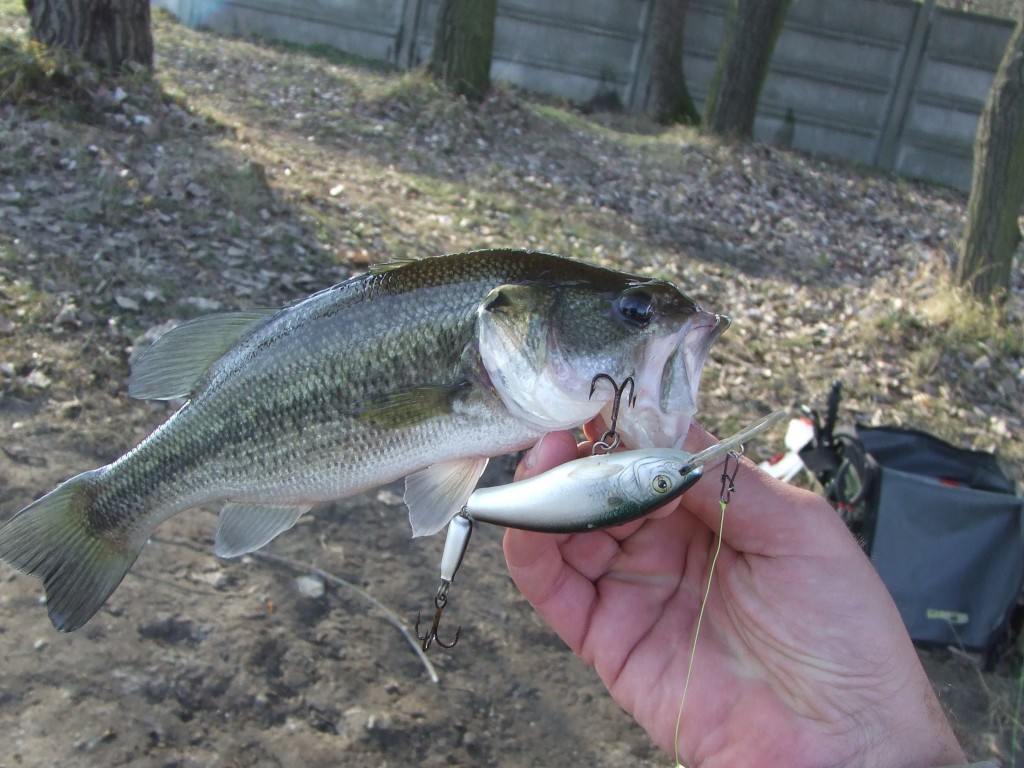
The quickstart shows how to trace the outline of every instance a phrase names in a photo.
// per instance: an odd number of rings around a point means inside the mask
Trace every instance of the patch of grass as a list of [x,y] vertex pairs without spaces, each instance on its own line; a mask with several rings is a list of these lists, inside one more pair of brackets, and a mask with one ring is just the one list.
[[568,106],[541,103],[537,103],[532,106],[534,112],[552,122],[558,123],[570,129],[591,132],[595,127],[593,122]]
[[443,87],[423,70],[417,69],[405,72],[390,80],[387,85],[383,95],[397,100],[409,106],[414,106],[441,98],[450,99]]
[[260,208],[270,206],[272,201],[264,167],[260,163],[241,158],[237,166],[230,168],[226,162],[219,167],[208,167],[197,174],[197,181],[213,191],[221,205],[227,210],[242,213],[258,213]]
[[25,9],[23,0],[0,0],[0,16],[26,16]]
[[[9,281],[0,276],[0,316],[19,324],[26,323],[34,324],[46,321],[51,316],[54,300],[51,295],[32,285],[30,281],[20,278]],[[12,247],[5,247],[2,251],[12,253],[16,250]]]
[[912,337],[919,337],[925,326],[916,314],[900,303],[886,308],[870,319],[866,326],[868,336],[879,340],[890,341],[900,340],[904,341]]
[[0,37],[0,101],[27,109],[35,116],[51,119],[96,124],[104,120],[104,112],[111,110],[113,104],[98,95],[113,92],[119,88],[142,102],[157,100],[168,103],[175,100],[161,92],[149,69],[142,67],[114,75],[105,72],[71,52],[27,39],[6,35]]
[[457,125],[465,123],[472,108],[465,99],[455,97],[444,86],[422,69],[415,69],[390,78],[383,82],[379,92],[366,92],[367,100],[376,102],[379,108],[385,109],[390,105],[396,105],[413,118],[416,125],[421,126],[436,124],[446,124]]
[[936,373],[944,361],[943,350],[937,346],[933,345],[928,345],[912,351],[908,354],[908,368],[918,376],[929,377]]
[[394,65],[381,61],[362,57],[343,51],[328,44],[322,43],[306,44],[275,40],[266,40],[254,37],[253,42],[263,47],[272,48],[288,53],[302,55],[306,57],[342,66],[353,67],[380,73],[393,73],[398,71]]
[[932,326],[940,330],[948,345],[960,348],[974,346],[1001,357],[1024,357],[1024,329],[1006,318],[999,308],[978,299],[969,291],[954,284],[950,278],[944,275],[940,279],[939,289],[921,303],[920,309],[923,318]]
[[865,326],[867,333],[879,340],[897,341],[918,351],[932,346],[933,351],[922,356],[923,362],[933,358],[937,352],[972,354],[976,357],[983,353],[991,357],[1012,358],[1024,356],[1024,329],[1019,319],[1010,319],[997,307],[979,300],[969,291],[955,284],[947,268],[938,263],[914,277],[897,276],[890,281],[889,297],[901,297],[885,302],[882,309]]
[[593,134],[607,140],[613,141],[625,150],[642,151],[655,163],[679,164],[685,159],[679,148],[682,143],[685,151],[717,152],[722,150],[722,146],[693,126],[674,125],[667,127],[655,125],[642,115],[626,112],[584,114],[571,104],[551,100],[543,101],[541,96],[530,94],[530,109],[537,115],[547,120],[563,130]]
[[91,67],[80,59],[62,50],[50,48],[37,42],[6,36],[0,39],[0,102],[19,104],[30,103],[46,96],[57,96],[77,102],[92,99],[86,86],[96,79]]

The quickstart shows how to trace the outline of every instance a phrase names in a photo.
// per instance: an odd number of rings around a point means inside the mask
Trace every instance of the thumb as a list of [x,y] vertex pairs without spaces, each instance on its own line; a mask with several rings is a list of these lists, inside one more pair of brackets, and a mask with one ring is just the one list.
[[[505,534],[503,544],[506,561],[513,578],[530,601],[535,599],[538,592],[545,588],[564,566],[558,547],[568,536],[554,535],[508,528]],[[578,450],[575,438],[571,432],[561,431],[546,434],[528,451],[516,469],[514,480],[523,480],[542,473],[554,467],[578,457]]]
[[532,448],[527,451],[515,472],[514,481],[522,480],[542,473],[554,467],[579,457],[578,450],[575,438],[571,432],[565,431],[545,433]]

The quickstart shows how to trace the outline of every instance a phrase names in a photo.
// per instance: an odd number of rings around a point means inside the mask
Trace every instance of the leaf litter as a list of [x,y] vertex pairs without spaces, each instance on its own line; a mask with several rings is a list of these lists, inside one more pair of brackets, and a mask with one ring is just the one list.
[[[1004,326],[980,318],[950,290],[946,271],[962,230],[966,201],[961,193],[752,143],[726,145],[686,129],[665,130],[624,114],[581,114],[569,105],[499,87],[478,107],[451,97],[419,73],[398,73],[341,55],[190,31],[156,12],[157,72],[104,80],[67,65],[65,81],[0,98],[0,417],[3,513],[9,515],[68,476],[117,457],[156,426],[176,404],[132,402],[124,391],[130,355],[174,324],[213,310],[285,304],[387,259],[486,247],[533,247],[673,280],[702,303],[735,319],[705,371],[700,420],[726,434],[774,407],[821,404],[834,378],[845,382],[842,422],[897,423],[927,429],[959,445],[997,451],[1009,474],[1024,479],[1024,282],[1018,258]],[[339,594],[319,591],[257,561],[219,562],[212,556],[210,515],[180,515],[160,530],[187,546],[154,542],[98,619],[73,636],[56,636],[37,604],[37,583],[5,573],[0,608],[5,677],[0,703],[0,734],[26,764],[139,765],[383,764],[416,756],[419,764],[664,764],[647,739],[519,599],[505,574],[497,531],[479,533],[449,609],[468,631],[456,652],[434,658],[444,684],[430,685],[401,637]],[[441,542],[409,542],[395,488],[322,507],[270,549],[315,573],[336,573],[408,619],[429,606]],[[942,650],[921,655],[968,748],[978,757],[1009,755],[1015,668],[1009,662],[990,675]],[[6,44],[23,46],[25,17],[4,5],[0,25]],[[782,445],[779,431],[750,450],[764,458]],[[512,463],[495,461],[494,482],[506,480]]]

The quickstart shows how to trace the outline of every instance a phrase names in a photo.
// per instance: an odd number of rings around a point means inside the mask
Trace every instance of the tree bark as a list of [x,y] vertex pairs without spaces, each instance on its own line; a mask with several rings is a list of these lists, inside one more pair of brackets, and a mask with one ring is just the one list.
[[65,49],[109,71],[115,72],[132,62],[147,66],[153,64],[153,43],[151,29],[149,0],[25,0],[31,24],[30,37],[48,46]]
[[455,92],[472,100],[481,100],[490,88],[489,76],[492,56],[496,10],[496,0],[442,0],[438,13],[434,44],[429,69],[433,76],[451,87]]
[[680,122],[695,124],[699,122],[700,118],[686,85],[682,59],[685,18],[689,0],[652,0],[651,36],[651,81],[647,109],[648,115],[661,124]]
[[725,36],[719,54],[703,116],[703,126],[714,133],[732,138],[748,138],[752,136],[758,101],[778,36],[784,20],[789,0],[733,0],[726,22]]
[[973,171],[964,236],[956,268],[956,281],[983,299],[1002,300],[1010,289],[1012,262],[1021,238],[1018,219],[1024,196],[1024,10],[1022,10],[989,93],[976,133]]

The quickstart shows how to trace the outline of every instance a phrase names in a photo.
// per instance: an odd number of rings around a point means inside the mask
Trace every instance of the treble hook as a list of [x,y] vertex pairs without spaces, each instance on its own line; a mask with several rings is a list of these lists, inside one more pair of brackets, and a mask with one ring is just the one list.
[[628,385],[630,391],[626,401],[630,407],[634,406],[636,401],[635,384],[632,376],[627,377],[620,385],[609,375],[605,373],[599,373],[592,378],[590,393],[592,399],[599,381],[606,380],[611,384],[614,393],[612,403],[612,410],[609,427],[600,440],[594,444],[592,451],[595,455],[600,451],[607,453],[615,450],[620,442],[620,438],[616,431],[617,420],[622,398]]
[[461,632],[461,624],[457,629],[453,640],[449,644],[438,638],[437,633],[442,613],[447,603],[447,593],[450,582],[442,580],[434,600],[435,606],[435,613],[429,631],[422,635],[419,634],[420,616],[418,612],[415,627],[416,636],[421,642],[423,651],[426,652],[435,641],[442,648],[449,649],[457,645]]

